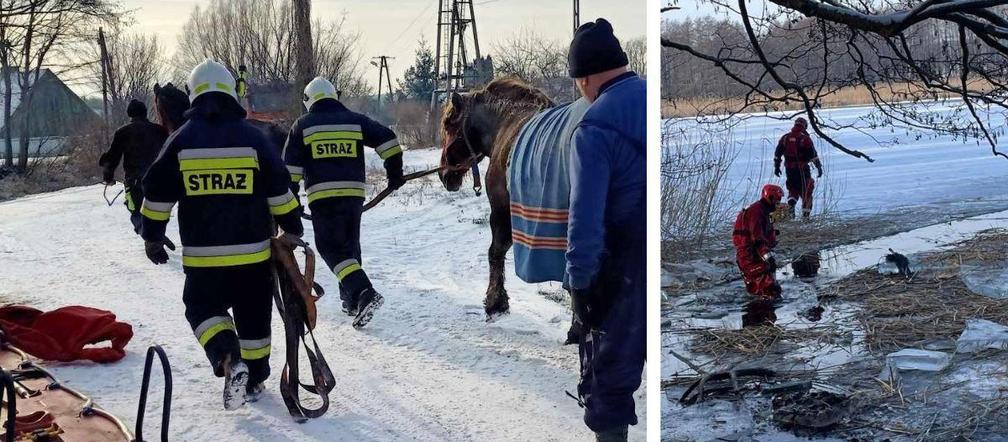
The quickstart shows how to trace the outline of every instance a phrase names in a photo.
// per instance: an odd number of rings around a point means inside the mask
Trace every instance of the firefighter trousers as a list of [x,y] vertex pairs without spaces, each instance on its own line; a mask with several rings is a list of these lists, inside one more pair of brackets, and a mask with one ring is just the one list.
[[223,377],[223,362],[228,358],[232,361],[243,360],[249,368],[249,385],[255,385],[264,381],[270,374],[269,361],[271,346],[271,318],[273,293],[276,289],[271,260],[258,263],[238,266],[203,268],[185,268],[186,278],[183,299],[185,306],[185,315],[198,341],[204,349],[216,376]]
[[360,225],[363,205],[361,198],[347,197],[337,197],[314,202],[311,207],[315,243],[317,250],[339,281],[341,299],[346,302],[356,303],[357,297],[365,290],[373,287],[361,264]]

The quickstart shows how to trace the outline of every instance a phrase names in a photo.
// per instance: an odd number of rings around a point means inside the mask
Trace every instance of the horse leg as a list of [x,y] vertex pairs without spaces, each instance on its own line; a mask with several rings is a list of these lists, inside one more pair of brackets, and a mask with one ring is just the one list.
[[492,319],[496,316],[508,313],[509,309],[508,295],[504,286],[504,263],[506,254],[512,244],[510,205],[509,195],[506,185],[505,171],[491,165],[487,170],[486,181],[487,195],[491,205],[490,224],[492,235],[492,241],[488,252],[489,270],[489,283],[484,304],[488,320]]

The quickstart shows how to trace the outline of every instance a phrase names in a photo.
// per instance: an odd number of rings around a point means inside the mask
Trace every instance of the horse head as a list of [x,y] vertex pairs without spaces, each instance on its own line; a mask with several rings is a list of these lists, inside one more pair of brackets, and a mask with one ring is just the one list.
[[171,82],[163,86],[155,84],[154,89],[155,105],[161,125],[168,129],[169,132],[173,132],[186,122],[185,112],[189,109],[190,105],[189,99],[187,93],[175,87]]
[[473,125],[473,116],[476,111],[477,104],[470,94],[462,95],[452,92],[451,99],[443,111],[441,125],[442,151],[439,175],[441,181],[447,191],[457,191],[461,186],[466,173],[473,163],[485,155],[478,145],[477,129]]

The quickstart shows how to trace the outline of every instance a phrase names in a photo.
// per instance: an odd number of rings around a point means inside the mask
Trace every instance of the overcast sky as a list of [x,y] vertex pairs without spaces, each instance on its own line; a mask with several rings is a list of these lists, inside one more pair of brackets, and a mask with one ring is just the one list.
[[[390,61],[390,69],[394,78],[400,78],[403,72],[413,61],[417,41],[423,36],[433,45],[436,38],[436,20],[438,0],[314,0],[312,4],[313,17],[334,20],[345,14],[350,29],[360,34],[360,48],[369,74],[367,78],[373,84],[377,84],[377,70],[366,63],[373,56],[385,55],[397,58]],[[495,42],[509,38],[522,28],[528,28],[548,38],[568,40],[572,32],[572,0],[474,0],[475,10],[482,51],[491,53]],[[135,25],[131,27],[131,31],[155,33],[169,54],[174,53],[179,33],[197,0],[124,0],[125,6],[134,11]],[[604,17],[612,22],[618,37],[624,40],[646,36],[646,0],[581,0],[581,21]]]

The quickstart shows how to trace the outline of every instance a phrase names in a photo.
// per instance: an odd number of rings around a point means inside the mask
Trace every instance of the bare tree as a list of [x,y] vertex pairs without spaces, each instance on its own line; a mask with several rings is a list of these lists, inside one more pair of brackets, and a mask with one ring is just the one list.
[[[874,3],[852,0],[769,0],[768,7],[751,14],[745,0],[706,0],[709,4],[729,13],[732,19],[700,35],[678,32],[665,34],[662,46],[708,63],[723,78],[729,78],[739,92],[729,104],[733,115],[748,110],[798,104],[798,110],[774,116],[778,119],[806,115],[814,132],[833,147],[853,156],[873,161],[867,153],[844,146],[830,134],[843,129],[862,130],[877,124],[983,140],[991,147],[993,154],[1008,158],[998,150],[996,138],[976,110],[977,104],[1007,111],[1008,84],[1003,80],[1008,72],[1008,23],[1002,1],[964,0],[888,0]],[[867,89],[876,115],[841,124],[820,117],[816,111],[827,97],[848,86]],[[964,102],[963,115],[941,115],[933,111],[935,99],[954,93]]]
[[[208,4],[194,8],[181,34],[174,64],[184,69],[197,65],[207,57],[215,58],[236,73],[239,65],[247,66],[250,80],[266,83],[280,82],[294,84],[297,78],[296,56],[294,52],[293,15],[290,2],[277,0],[213,0]],[[346,96],[366,95],[370,91],[360,64],[362,58],[356,43],[359,36],[345,29],[345,19],[334,21],[315,20],[311,27],[311,47],[315,64],[314,75],[329,77]]]
[[[4,33],[5,50],[1,61],[7,66],[18,65],[18,71],[16,76],[21,106],[30,107],[33,99],[33,86],[46,66],[57,58],[70,59],[60,51],[90,38],[91,29],[96,22],[101,21],[108,23],[114,22],[120,14],[117,2],[97,0],[1,0],[4,6],[0,18]],[[32,122],[30,112],[25,112],[24,117],[19,123],[19,156],[16,168],[20,173],[27,171]],[[5,109],[5,124],[10,127],[9,116],[8,105]],[[5,87],[5,95],[10,93],[13,87]]]
[[512,76],[520,78],[546,91],[548,95],[559,100],[572,100],[576,92],[567,72],[567,43],[546,38],[529,28],[523,28],[510,37],[495,43],[493,47],[494,67],[498,75]]
[[[118,29],[110,33],[106,39],[109,56],[109,65],[108,80],[110,105],[110,114],[119,119],[124,118],[125,107],[132,98],[149,104],[152,103],[152,86],[165,75],[165,61],[162,47],[154,34],[131,33]],[[93,40],[88,46],[89,60],[93,60],[88,66],[88,80],[95,89],[101,89],[101,75],[100,50]]]

